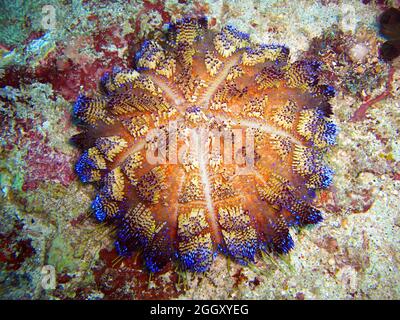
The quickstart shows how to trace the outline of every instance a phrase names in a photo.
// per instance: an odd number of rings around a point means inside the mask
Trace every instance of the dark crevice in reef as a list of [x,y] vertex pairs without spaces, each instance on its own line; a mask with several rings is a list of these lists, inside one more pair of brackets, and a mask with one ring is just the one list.
[[395,8],[390,8],[381,14],[378,20],[379,22],[379,30],[381,35],[388,39],[380,48],[380,54],[381,58],[385,61],[392,61],[400,55],[400,10]]

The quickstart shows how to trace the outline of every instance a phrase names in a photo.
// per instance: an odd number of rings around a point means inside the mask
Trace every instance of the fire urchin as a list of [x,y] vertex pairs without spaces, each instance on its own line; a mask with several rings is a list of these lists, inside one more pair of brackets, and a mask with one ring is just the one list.
[[322,213],[311,204],[316,190],[326,188],[331,184],[333,172],[324,162],[324,155],[335,142],[337,128],[329,119],[331,112],[329,101],[335,90],[329,85],[319,83],[320,63],[311,59],[289,63],[289,50],[285,46],[257,44],[251,42],[248,35],[228,25],[219,32],[208,30],[206,18],[196,19],[184,19],[170,25],[163,40],[147,40],[136,55],[134,70],[115,69],[101,78],[101,91],[98,96],[90,97],[80,94],[74,106],[74,115],[83,122],[85,130],[74,138],[84,151],[76,165],[76,171],[83,183],[96,183],[98,192],[92,204],[93,215],[99,220],[115,224],[118,229],[116,247],[120,256],[129,256],[133,251],[142,250],[146,267],[152,272],[158,271],[171,260],[185,270],[201,272],[209,268],[218,251],[245,265],[263,251],[286,253],[294,246],[289,231],[289,226],[314,224],[322,220]]

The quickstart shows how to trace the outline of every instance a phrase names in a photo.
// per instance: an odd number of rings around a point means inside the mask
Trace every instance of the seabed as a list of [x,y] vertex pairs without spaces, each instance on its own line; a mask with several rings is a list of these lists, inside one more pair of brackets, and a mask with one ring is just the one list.
[[[389,63],[380,58],[379,48],[387,40],[379,34],[378,17],[388,7],[399,8],[400,2],[392,1],[319,0],[279,1],[268,0],[214,1],[122,1],[67,1],[53,0],[13,1],[0,2],[0,261],[0,299],[304,299],[400,299],[400,140],[400,63],[397,58]],[[340,129],[335,147],[329,152],[329,162],[335,173],[332,187],[320,193],[316,205],[325,212],[324,221],[316,226],[290,231],[296,246],[287,257],[265,256],[246,268],[219,255],[209,271],[202,274],[192,274],[173,269],[161,275],[150,275],[144,271],[140,259],[123,262],[115,254],[111,229],[95,222],[90,216],[90,205],[95,192],[93,186],[81,184],[76,176],[73,167],[80,153],[68,141],[78,130],[72,119],[72,106],[81,88],[94,91],[103,72],[115,65],[125,67],[132,56],[131,47],[138,47],[142,40],[149,37],[158,37],[165,23],[193,14],[207,16],[213,29],[230,23],[259,42],[284,44],[290,47],[292,58],[314,57],[325,63],[325,70],[338,92],[332,102],[333,119]]]

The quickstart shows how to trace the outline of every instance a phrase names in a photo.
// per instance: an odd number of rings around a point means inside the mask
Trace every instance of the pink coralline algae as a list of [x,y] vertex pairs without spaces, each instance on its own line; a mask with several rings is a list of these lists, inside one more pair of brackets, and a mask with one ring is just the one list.
[[25,162],[25,180],[22,189],[25,191],[36,189],[40,183],[44,182],[46,183],[51,182],[60,183],[64,186],[68,186],[75,178],[75,174],[71,165],[72,157],[54,149],[44,144],[39,134],[37,134],[35,138],[31,143],[28,149],[26,157],[24,158]]

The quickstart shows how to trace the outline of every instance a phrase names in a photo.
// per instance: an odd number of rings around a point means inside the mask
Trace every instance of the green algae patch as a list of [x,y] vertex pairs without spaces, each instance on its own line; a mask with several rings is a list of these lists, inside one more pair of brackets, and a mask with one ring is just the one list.
[[48,254],[48,264],[53,265],[58,273],[64,272],[71,273],[75,273],[79,270],[86,270],[90,267],[90,262],[85,258],[85,254],[88,249],[88,244],[86,240],[82,241],[77,246],[77,243],[69,241],[67,233],[64,233],[57,236],[52,242],[52,244]]
[[53,265],[58,273],[61,272],[76,271],[79,267],[79,262],[74,257],[74,252],[75,248],[73,248],[69,242],[65,239],[65,235],[61,234],[56,237],[53,241],[48,256],[48,264]]

